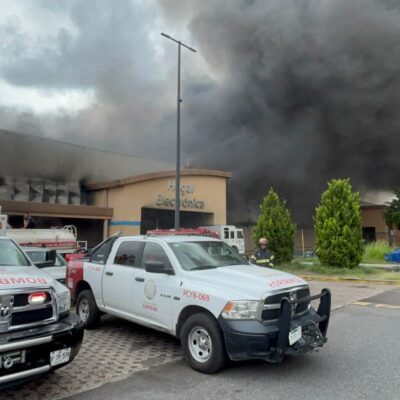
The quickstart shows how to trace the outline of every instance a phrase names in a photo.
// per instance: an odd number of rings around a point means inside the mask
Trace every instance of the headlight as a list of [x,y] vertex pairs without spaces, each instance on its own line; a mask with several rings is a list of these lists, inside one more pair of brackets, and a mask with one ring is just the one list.
[[226,319],[256,319],[257,309],[260,301],[231,301],[227,303],[222,312],[222,317]]
[[71,292],[67,291],[56,295],[57,296],[57,300],[59,313],[60,318],[61,317],[69,314],[70,308],[70,293]]

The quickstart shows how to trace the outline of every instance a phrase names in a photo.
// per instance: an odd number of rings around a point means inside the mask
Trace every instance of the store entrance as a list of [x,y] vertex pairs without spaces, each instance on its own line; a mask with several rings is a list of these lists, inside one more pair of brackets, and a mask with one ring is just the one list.
[[[160,229],[174,229],[174,222],[175,210],[164,210],[149,208],[141,208],[141,234],[146,234],[147,230]],[[206,213],[186,211],[180,211],[180,226],[183,228],[195,228],[206,225],[212,225],[214,221],[214,214],[210,213]]]

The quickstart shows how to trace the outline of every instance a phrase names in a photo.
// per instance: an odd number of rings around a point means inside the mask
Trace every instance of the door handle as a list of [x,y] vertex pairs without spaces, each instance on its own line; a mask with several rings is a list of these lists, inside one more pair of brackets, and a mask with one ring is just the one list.
[[135,277],[135,280],[139,282],[143,282],[146,280],[143,278],[139,277]]
[[108,271],[104,273],[107,275],[110,276],[114,275],[113,274],[113,272]]

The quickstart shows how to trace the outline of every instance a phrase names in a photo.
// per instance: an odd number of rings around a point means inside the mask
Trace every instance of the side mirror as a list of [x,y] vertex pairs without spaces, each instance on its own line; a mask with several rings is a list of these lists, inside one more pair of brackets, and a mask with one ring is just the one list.
[[165,268],[165,264],[161,261],[147,261],[145,265],[145,268],[146,272],[159,273],[170,275],[174,275],[174,271],[171,269],[167,269]]

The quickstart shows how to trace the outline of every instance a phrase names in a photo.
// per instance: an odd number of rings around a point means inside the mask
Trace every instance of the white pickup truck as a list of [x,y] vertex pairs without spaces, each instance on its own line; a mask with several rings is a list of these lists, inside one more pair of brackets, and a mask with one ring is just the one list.
[[53,369],[61,367],[71,362],[78,353],[82,342],[83,334],[83,325],[78,316],[70,314],[70,294],[67,288],[55,280],[50,275],[35,267],[15,242],[5,237],[0,237],[0,389],[46,373]]
[[[330,291],[326,289],[314,296],[310,296],[309,286],[304,280],[283,272],[250,264],[234,250],[220,240],[207,237],[181,236],[154,236],[118,237],[114,236],[94,248],[89,259],[71,261],[67,267],[67,284],[76,303],[77,312],[88,329],[98,324],[102,313],[108,313],[170,334],[180,338],[184,355],[191,367],[205,373],[213,373],[222,368],[226,360],[264,359],[273,362],[280,362],[285,355],[297,355],[316,349],[325,343],[330,314]],[[319,306],[317,310],[310,306],[310,302],[319,298]]]

